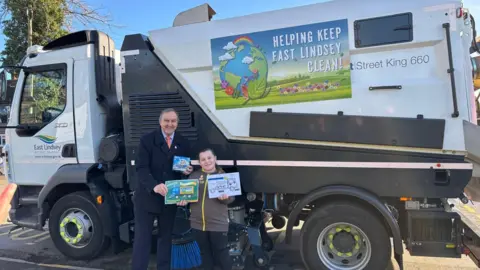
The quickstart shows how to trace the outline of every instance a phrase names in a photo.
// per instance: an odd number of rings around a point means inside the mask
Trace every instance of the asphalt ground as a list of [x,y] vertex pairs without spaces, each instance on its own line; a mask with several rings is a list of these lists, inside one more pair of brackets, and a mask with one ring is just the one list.
[[[31,269],[32,263],[40,267],[47,267],[46,269],[56,268],[71,269],[103,269],[107,270],[112,269],[130,269],[131,257],[131,248],[129,248],[119,254],[113,254],[109,250],[101,257],[92,261],[75,261],[69,260],[62,255],[54,246],[47,231],[42,232],[28,229],[16,228],[11,224],[7,223],[0,226],[0,266],[4,263],[13,263],[17,265],[14,269]],[[279,243],[279,249],[272,257],[272,269],[284,270],[303,269],[299,253]],[[247,259],[247,265],[245,269],[254,269],[251,257]],[[277,231],[272,233],[272,236],[281,241],[283,235]],[[155,257],[153,253],[151,257],[150,269],[155,269]],[[6,261],[5,258],[11,258],[19,261]]]
[[[131,248],[129,248],[119,254],[112,254],[109,250],[101,257],[92,261],[72,261],[63,256],[54,246],[47,232],[43,232],[26,229],[17,229],[11,224],[7,223],[0,226],[0,270],[14,269],[18,270],[37,269],[72,269],[95,270],[102,269],[129,270],[131,261]],[[420,257],[410,257],[406,251],[404,257],[405,265],[405,269],[422,269],[431,270],[456,269],[463,270],[478,269],[469,258],[465,256],[460,259],[430,258]],[[276,251],[272,256],[271,269],[282,270],[299,270],[303,269],[301,260],[296,243],[292,246],[288,246],[282,243],[284,234],[275,230],[270,233],[277,240]],[[388,270],[396,270],[400,269],[393,258]],[[247,258],[247,267],[244,269],[254,269],[251,258]],[[151,260],[151,265],[150,269],[155,269],[154,256],[152,253]]]
[[[131,261],[131,247],[118,254],[112,254],[110,250],[105,252],[100,258],[90,261],[76,261],[70,260],[62,255],[55,247],[48,234],[48,229],[42,232],[29,229],[17,228],[13,225],[4,221],[7,217],[0,217],[0,270],[8,270],[12,269],[19,270],[51,270],[55,269],[94,270],[104,269],[105,270],[129,270]],[[408,251],[404,250],[404,259],[405,269],[416,269],[437,270],[452,269],[463,270],[478,269],[468,257],[464,256],[460,259],[433,258],[423,257],[413,257],[409,256]],[[304,270],[298,250],[298,243],[294,242],[293,246],[289,246],[283,243],[284,234],[280,231],[271,229],[270,233],[277,243],[271,262],[271,269],[282,270]],[[466,207],[467,211],[476,216],[480,225],[480,203],[476,203]],[[0,195],[5,189],[7,184],[3,178],[0,178]],[[396,260],[392,259],[388,270],[399,269]],[[251,257],[246,259],[247,264],[245,269],[254,269]],[[155,270],[155,257],[153,253],[151,257],[150,269]],[[296,230],[294,235],[298,236],[299,230]],[[3,202],[0,202],[1,209]]]

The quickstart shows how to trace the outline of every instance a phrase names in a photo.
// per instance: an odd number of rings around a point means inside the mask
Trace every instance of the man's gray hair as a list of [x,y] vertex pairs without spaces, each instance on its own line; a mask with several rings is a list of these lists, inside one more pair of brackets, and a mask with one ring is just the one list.
[[170,112],[174,112],[177,116],[177,120],[179,117],[178,113],[175,109],[171,108],[167,108],[163,110],[162,109],[162,113],[161,111],[159,118],[159,121],[161,121],[164,114]]

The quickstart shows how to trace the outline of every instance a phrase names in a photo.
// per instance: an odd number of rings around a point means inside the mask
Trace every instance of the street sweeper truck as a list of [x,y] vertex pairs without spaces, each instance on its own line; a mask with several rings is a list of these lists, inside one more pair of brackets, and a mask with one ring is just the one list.
[[[265,217],[270,217],[273,227],[286,230],[285,243],[299,242],[301,258],[308,269],[385,269],[393,254],[402,269],[403,244],[413,256],[460,257],[466,253],[478,264],[479,253],[479,225],[462,212],[462,204],[470,203],[463,190],[472,182],[472,190],[480,190],[472,181],[480,176],[480,133],[473,82],[479,78],[478,44],[474,42],[475,28],[474,19],[460,0],[397,1],[387,4],[379,0],[365,0],[360,6],[355,0],[339,0],[221,20],[211,20],[215,13],[210,6],[204,5],[179,13],[171,27],[125,37],[118,52],[110,36],[98,31],[79,31],[59,38],[43,46],[31,46],[19,65],[11,68],[19,73],[7,127],[5,152],[7,179],[18,186],[11,203],[10,220],[19,226],[41,230],[47,227],[55,246],[69,258],[89,260],[97,256],[110,245],[116,248],[132,241],[134,233],[132,198],[138,180],[135,172],[138,142],[142,135],[159,127],[159,113],[166,108],[173,108],[180,114],[178,131],[191,142],[193,154],[206,147],[213,148],[226,172],[239,172],[243,193],[229,207],[231,256],[240,269],[247,254],[252,254],[257,266],[269,265],[268,251],[275,248],[265,232]],[[298,239],[293,239],[293,228],[302,225]],[[192,165],[199,165],[193,155]]]

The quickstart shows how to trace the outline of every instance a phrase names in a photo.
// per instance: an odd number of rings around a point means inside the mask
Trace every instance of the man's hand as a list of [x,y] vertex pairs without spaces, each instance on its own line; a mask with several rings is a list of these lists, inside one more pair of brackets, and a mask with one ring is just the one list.
[[183,174],[188,175],[192,173],[193,169],[193,168],[190,164],[185,171],[184,170]]
[[225,200],[229,198],[228,194],[223,194],[217,198],[220,200]]
[[154,192],[159,194],[163,196],[165,196],[168,190],[165,184],[162,183],[157,185],[154,188]]

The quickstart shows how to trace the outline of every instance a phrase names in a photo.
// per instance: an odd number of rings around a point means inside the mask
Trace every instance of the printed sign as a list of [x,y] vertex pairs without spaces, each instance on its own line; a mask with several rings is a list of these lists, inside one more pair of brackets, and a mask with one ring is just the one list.
[[352,97],[350,74],[350,61],[348,35],[348,24],[346,19],[300,26],[219,38],[211,40],[215,103],[217,110],[316,101],[348,98]]
[[42,143],[35,143],[33,146],[34,157],[37,158],[43,158],[54,159],[61,158],[61,154],[62,144],[58,144],[56,143],[57,139],[55,136],[43,135],[38,135],[34,137],[36,138]]
[[426,47],[405,48],[398,50],[372,52],[367,54],[359,54],[352,56],[351,63],[351,71],[356,74],[354,83],[361,85],[380,85],[385,84],[392,85],[397,84],[404,85],[406,80],[410,81],[413,79],[424,79],[429,80],[439,76],[438,71],[439,64],[435,56],[439,52],[436,52],[435,46],[424,46]]
[[237,172],[235,173],[230,173],[210,175],[207,177],[208,183],[209,198],[217,198],[226,193],[229,196],[234,196],[241,195],[241,189],[239,173]]
[[183,200],[190,202],[198,202],[198,180],[194,179],[195,180],[190,179],[186,180],[174,180],[166,181],[165,184],[168,190],[165,199],[165,204],[175,204]]

